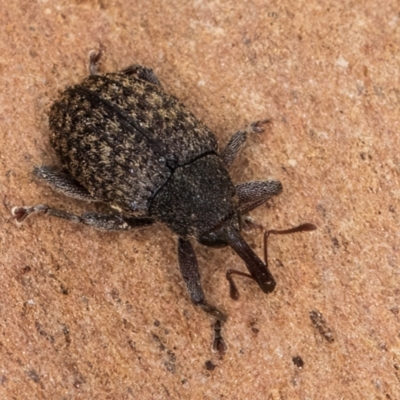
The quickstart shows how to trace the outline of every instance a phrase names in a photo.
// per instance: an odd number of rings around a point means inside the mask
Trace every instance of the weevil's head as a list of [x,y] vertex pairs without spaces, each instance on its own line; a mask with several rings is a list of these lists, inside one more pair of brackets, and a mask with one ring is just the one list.
[[[252,278],[256,281],[260,288],[265,293],[270,293],[274,290],[276,283],[266,264],[257,256],[240,234],[239,216],[238,215],[224,221],[214,229],[199,238],[199,242],[208,246],[215,247],[220,247],[228,245],[235,251],[244,262]],[[232,294],[232,291],[237,291],[231,279],[229,280],[231,287],[231,296],[235,298]]]
[[240,217],[237,205],[236,190],[222,161],[218,156],[211,154],[200,158],[187,165],[176,168],[171,177],[159,191],[151,201],[150,212],[152,217],[164,223],[182,238],[195,238],[202,244],[213,247],[220,247],[229,245],[244,261],[251,275],[255,279],[262,290],[266,293],[272,292],[275,286],[275,281],[266,266],[247,244],[240,234]]

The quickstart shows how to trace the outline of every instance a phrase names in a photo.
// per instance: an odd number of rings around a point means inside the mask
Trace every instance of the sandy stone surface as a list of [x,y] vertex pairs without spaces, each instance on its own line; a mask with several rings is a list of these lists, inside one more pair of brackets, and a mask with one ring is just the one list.
[[[330,2],[318,1],[240,1],[31,0],[0,0],[0,256],[0,399],[400,399],[400,270],[399,266],[400,160],[400,9],[397,1]],[[224,309],[230,318],[222,331],[229,349],[223,358],[211,352],[212,320],[190,303],[178,269],[175,237],[162,225],[128,233],[106,233],[41,215],[28,220],[20,227],[9,221],[11,206],[44,203],[77,213],[95,209],[94,205],[62,197],[31,176],[34,165],[58,163],[49,141],[48,110],[60,91],[87,76],[87,54],[101,42],[107,49],[102,71],[115,71],[136,62],[153,68],[166,90],[177,96],[213,130],[223,145],[236,130],[257,119],[272,119],[265,134],[253,136],[231,172],[235,182],[273,177],[283,181],[284,193],[250,214],[264,228],[287,228],[306,221],[319,225],[316,232],[272,237],[269,246],[270,266],[278,284],[274,294],[264,295],[253,281],[239,280],[240,301],[231,301],[224,272],[231,267],[246,270],[242,261],[228,248],[214,250],[195,245],[208,301]],[[244,235],[256,253],[262,255],[262,233],[256,229]],[[320,311],[326,325],[312,324],[309,311]],[[330,333],[335,341],[325,340]]]

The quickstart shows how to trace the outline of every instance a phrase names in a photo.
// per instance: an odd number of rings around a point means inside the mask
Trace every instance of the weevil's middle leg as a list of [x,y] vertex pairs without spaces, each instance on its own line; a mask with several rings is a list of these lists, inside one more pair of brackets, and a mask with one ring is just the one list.
[[[264,260],[267,270],[269,270],[268,265],[268,238],[270,234],[290,234],[298,232],[303,232],[316,230],[318,228],[313,224],[309,223],[305,223],[293,228],[285,230],[271,230],[265,231],[264,236]],[[235,283],[233,280],[232,275],[237,275],[255,280],[250,274],[240,271],[229,269],[226,273],[226,277],[229,283],[230,291],[230,297],[234,300],[238,300],[239,296],[239,292]]]
[[178,255],[180,270],[190,296],[192,302],[196,305],[200,307],[206,312],[212,315],[222,322],[225,322],[227,318],[226,315],[214,306],[206,302],[203,290],[202,291],[200,276],[197,259],[193,247],[189,241],[179,237],[178,248]]
[[244,214],[256,208],[270,199],[270,198],[279,194],[282,192],[282,184],[278,181],[271,180],[269,181],[254,181],[236,185],[236,191],[239,201],[238,207],[240,214]]

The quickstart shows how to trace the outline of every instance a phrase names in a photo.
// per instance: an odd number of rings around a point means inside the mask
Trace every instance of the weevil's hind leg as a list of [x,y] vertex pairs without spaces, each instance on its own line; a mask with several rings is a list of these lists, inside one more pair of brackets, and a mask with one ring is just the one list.
[[151,68],[146,67],[136,64],[134,64],[121,71],[123,73],[130,76],[134,76],[138,78],[158,86],[161,86],[161,84]]
[[247,129],[238,131],[234,134],[232,136],[228,143],[222,151],[220,155],[226,167],[229,168],[237,156],[244,147],[249,133],[260,133],[264,131],[263,125],[269,122],[269,120],[260,120],[262,121],[257,121],[251,124]]
[[239,201],[239,205],[238,207],[240,214],[244,214],[256,208],[268,200],[272,197],[277,195],[282,192],[282,184],[278,181],[272,181],[254,181],[236,185],[236,191]]
[[109,214],[104,214],[93,212],[88,212],[78,215],[66,212],[66,211],[50,207],[44,204],[39,204],[39,205],[27,207],[13,207],[12,212],[12,219],[15,219],[18,223],[22,223],[26,218],[34,214],[43,213],[55,217],[82,224],[87,225],[99,230],[113,231],[128,230],[144,227],[150,225],[154,222],[152,219],[148,218],[123,217],[119,215]]
[[89,201],[101,201],[95,198],[82,186],[69,175],[68,174],[48,166],[41,166],[39,167],[35,167],[33,172],[35,176],[44,181],[52,187],[52,189],[69,197],[80,200]]
[[[293,228],[285,230],[271,230],[265,231],[264,236],[264,260],[267,270],[269,270],[268,259],[268,239],[270,234],[290,234],[300,232],[312,231],[317,229],[316,225],[309,223],[305,223]],[[255,280],[250,274],[230,269],[226,272],[226,277],[229,283],[230,291],[230,297],[234,300],[238,300],[239,294],[237,287],[233,280],[232,275],[237,275]]]
[[[13,219],[21,223],[28,217],[33,214],[42,213],[73,222],[81,223],[85,225],[88,225],[100,230],[128,230],[149,225],[154,221],[148,218],[130,218],[124,217],[114,214],[101,214],[93,212],[88,212],[81,215],[72,214],[65,211],[50,207],[44,204],[40,204],[35,206],[25,207],[14,207],[12,210]],[[80,200],[97,202],[102,200],[94,197],[82,186],[68,174],[46,166],[42,166],[34,168],[34,175],[48,184],[52,187],[52,189],[69,197]]]
[[178,255],[180,270],[190,296],[192,302],[196,305],[200,307],[206,312],[212,315],[223,322],[227,319],[226,315],[215,307],[206,302],[203,290],[202,291],[200,276],[197,259],[193,248],[190,241],[180,238],[179,237],[178,248]]

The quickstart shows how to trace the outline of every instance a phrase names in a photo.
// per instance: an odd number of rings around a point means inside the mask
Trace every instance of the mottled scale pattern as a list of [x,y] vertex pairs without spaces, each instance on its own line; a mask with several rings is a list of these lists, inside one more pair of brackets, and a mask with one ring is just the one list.
[[81,84],[68,88],[57,102],[51,108],[49,119],[52,132],[52,143],[65,169],[97,199],[119,207],[127,213],[146,215],[152,198],[168,179],[176,168],[189,163],[205,154],[218,152],[218,146],[216,138],[211,131],[192,114],[174,97],[165,93],[161,86],[139,78],[137,74],[120,72],[101,75],[88,76]]

